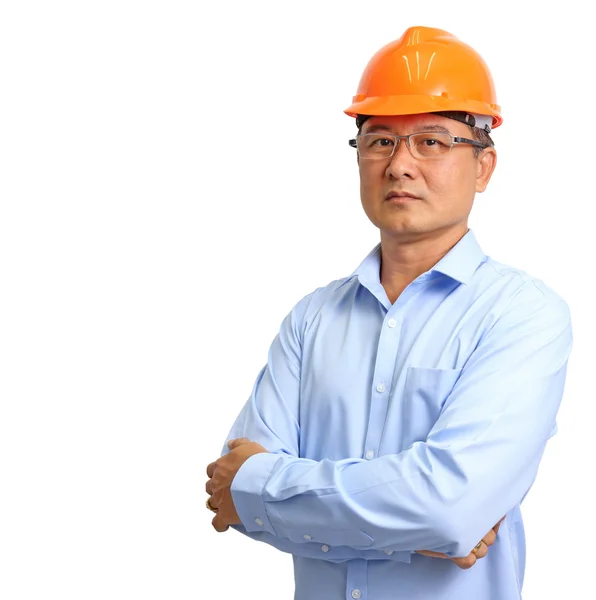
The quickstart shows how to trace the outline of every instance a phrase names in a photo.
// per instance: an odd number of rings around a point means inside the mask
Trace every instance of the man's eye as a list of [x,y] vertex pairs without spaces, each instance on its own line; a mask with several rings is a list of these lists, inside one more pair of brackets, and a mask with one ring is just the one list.
[[420,148],[430,148],[445,147],[449,146],[450,138],[447,137],[440,134],[436,135],[423,135],[416,139],[416,145]]
[[394,143],[393,139],[387,138],[379,138],[373,141],[373,145],[375,145],[385,147],[389,147],[393,145]]

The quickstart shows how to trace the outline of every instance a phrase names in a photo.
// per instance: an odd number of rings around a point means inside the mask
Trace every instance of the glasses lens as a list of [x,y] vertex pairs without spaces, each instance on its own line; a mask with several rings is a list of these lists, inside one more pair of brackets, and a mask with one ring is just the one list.
[[439,157],[449,152],[452,144],[452,138],[448,133],[432,132],[415,134],[411,136],[410,141],[413,154],[418,157],[425,158]]
[[357,145],[359,154],[361,158],[384,158],[392,155],[396,142],[395,138],[381,133],[360,134],[357,138]]

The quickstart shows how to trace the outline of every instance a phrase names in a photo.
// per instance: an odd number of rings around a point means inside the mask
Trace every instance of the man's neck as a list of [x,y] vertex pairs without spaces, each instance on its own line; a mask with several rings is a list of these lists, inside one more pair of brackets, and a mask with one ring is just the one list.
[[381,259],[380,280],[392,305],[406,287],[419,276],[434,266],[458,243],[467,232],[468,228],[467,224],[462,228],[449,230],[440,236],[432,237],[411,238],[406,240],[391,236],[381,234]]

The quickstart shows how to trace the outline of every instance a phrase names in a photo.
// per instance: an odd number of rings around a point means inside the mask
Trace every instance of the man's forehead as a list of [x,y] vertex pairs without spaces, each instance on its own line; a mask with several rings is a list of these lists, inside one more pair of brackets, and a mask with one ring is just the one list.
[[368,131],[372,129],[391,129],[405,127],[409,129],[423,130],[424,129],[450,131],[455,124],[460,124],[452,119],[431,113],[422,113],[424,114],[406,115],[378,116],[372,116],[367,119],[363,125],[362,129]]

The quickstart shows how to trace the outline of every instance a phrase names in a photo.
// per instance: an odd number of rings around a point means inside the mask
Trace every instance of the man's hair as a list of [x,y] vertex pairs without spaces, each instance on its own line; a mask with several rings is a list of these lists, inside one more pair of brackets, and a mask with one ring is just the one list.
[[[488,133],[483,129],[476,127],[472,127],[468,125],[472,135],[472,139],[473,139],[483,144],[483,145],[494,146],[494,142]],[[474,146],[473,149],[475,157],[478,157],[483,150],[483,148],[478,147]]]

